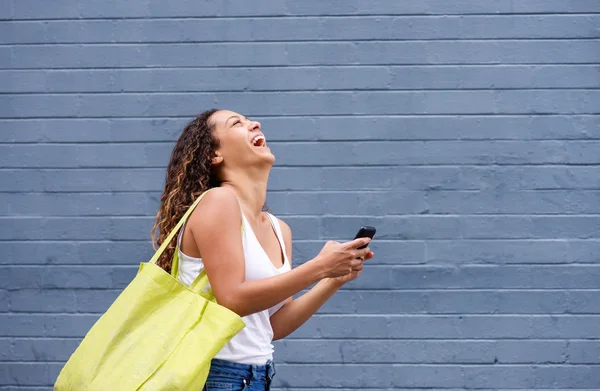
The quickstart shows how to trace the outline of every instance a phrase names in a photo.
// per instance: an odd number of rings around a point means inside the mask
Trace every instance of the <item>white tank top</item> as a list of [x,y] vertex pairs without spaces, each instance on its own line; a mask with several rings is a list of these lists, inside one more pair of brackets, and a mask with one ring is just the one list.
[[[273,360],[273,332],[270,322],[270,316],[282,307],[283,302],[266,310],[243,317],[246,327],[233,337],[215,357],[217,359],[252,365],[263,365],[269,360]],[[242,242],[245,260],[245,280],[256,280],[271,277],[291,270],[290,264],[286,254],[285,246],[279,223],[275,216],[267,213],[283,252],[283,266],[279,268],[275,267],[259,242],[242,211],[243,228],[242,233]],[[178,236],[177,247],[179,259],[179,280],[189,286],[204,268],[202,259],[188,256],[181,251],[180,246],[185,225],[185,221]]]

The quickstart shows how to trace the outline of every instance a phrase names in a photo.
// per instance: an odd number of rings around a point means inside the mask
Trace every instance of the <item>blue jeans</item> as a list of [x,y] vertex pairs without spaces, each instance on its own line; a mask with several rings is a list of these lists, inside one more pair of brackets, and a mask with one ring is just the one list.
[[269,391],[272,380],[275,374],[275,367],[272,361],[267,362],[266,365],[250,365],[231,362],[213,358],[204,391]]

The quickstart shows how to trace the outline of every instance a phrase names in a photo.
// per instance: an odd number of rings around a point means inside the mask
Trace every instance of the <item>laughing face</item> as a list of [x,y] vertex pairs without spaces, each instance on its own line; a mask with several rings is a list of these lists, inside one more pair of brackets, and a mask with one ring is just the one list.
[[270,166],[274,163],[275,158],[267,144],[267,140],[261,131],[261,126],[259,122],[250,120],[241,114],[226,110],[220,110],[212,115],[210,120],[214,125],[213,130],[214,134],[219,141],[219,145],[216,150],[217,156],[213,163],[228,167],[228,168],[256,166],[265,164]]

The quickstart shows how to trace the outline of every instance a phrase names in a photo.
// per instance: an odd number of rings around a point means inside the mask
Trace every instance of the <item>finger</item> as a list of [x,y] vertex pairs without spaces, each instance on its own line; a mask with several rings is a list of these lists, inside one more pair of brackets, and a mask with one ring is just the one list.
[[357,250],[357,257],[359,257],[363,259],[366,259],[371,251],[369,247],[366,248],[361,250]]
[[346,248],[357,249],[360,247],[365,246],[369,244],[371,240],[371,238],[365,237],[363,238],[358,238],[346,243]]
[[363,263],[363,261],[359,259],[355,259],[357,260],[353,260],[350,264],[351,268],[354,268],[362,265]]
[[364,266],[362,263],[361,264],[352,268],[353,272],[357,272],[363,270]]

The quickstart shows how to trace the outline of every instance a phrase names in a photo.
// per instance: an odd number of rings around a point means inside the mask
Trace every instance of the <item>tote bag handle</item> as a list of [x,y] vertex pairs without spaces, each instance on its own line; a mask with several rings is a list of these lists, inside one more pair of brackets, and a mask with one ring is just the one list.
[[[189,208],[163,242],[148,263],[156,264],[159,258],[165,250],[170,242],[172,241],[184,222],[191,214],[203,197],[210,189],[200,195]],[[201,293],[208,284],[208,277],[204,268],[190,286],[190,289],[197,293]],[[174,266],[175,268],[179,267],[177,253],[174,262],[178,264]],[[209,300],[213,295],[208,295]],[[178,278],[175,274],[173,277]]]

